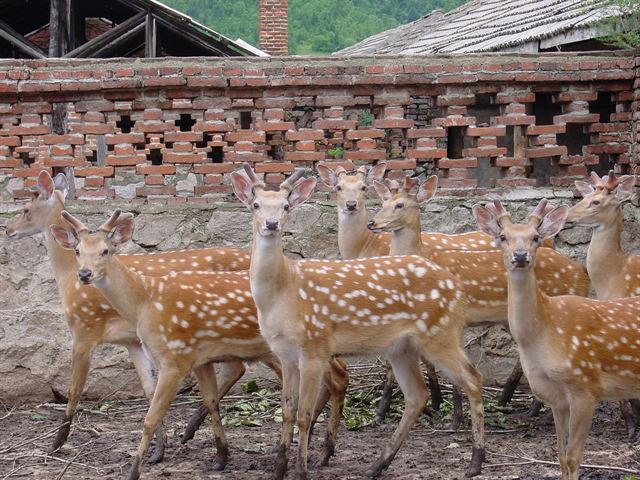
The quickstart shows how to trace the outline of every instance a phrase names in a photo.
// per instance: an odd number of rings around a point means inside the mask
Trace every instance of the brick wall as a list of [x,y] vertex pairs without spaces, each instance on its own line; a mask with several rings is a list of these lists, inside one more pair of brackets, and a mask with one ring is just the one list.
[[193,59],[0,61],[0,201],[24,198],[39,170],[64,171],[75,178],[75,198],[81,202],[95,202],[110,198],[125,199],[133,203],[213,202],[230,192],[227,175],[247,160],[271,182],[279,182],[296,167],[314,168],[315,163],[328,160],[347,167],[386,160],[393,177],[407,172],[439,174],[441,186],[454,194],[469,195],[516,187],[567,187],[593,170],[603,174],[613,166],[620,173],[639,173],[640,155],[635,138],[640,127],[640,61],[627,52],[597,54],[483,55],[389,58],[340,58]]
[[259,0],[259,47],[265,52],[273,56],[282,56],[288,54],[288,0]]

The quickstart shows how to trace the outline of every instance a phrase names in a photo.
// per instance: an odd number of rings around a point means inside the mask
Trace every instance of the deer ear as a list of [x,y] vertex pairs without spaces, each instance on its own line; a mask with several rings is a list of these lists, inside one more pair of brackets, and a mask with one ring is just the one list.
[[366,177],[366,181],[367,185],[372,185],[376,182],[382,182],[384,175],[386,171],[386,166],[387,166],[385,162],[381,162],[371,168],[368,173]]
[[254,195],[252,187],[248,179],[242,174],[234,171],[231,175],[231,182],[233,190],[235,194],[240,201],[246,205],[249,205],[253,201]]
[[314,190],[316,186],[317,180],[313,177],[311,177],[297,182],[288,197],[290,206],[292,208],[296,207],[301,204],[305,202],[310,197]]
[[628,200],[633,196],[635,183],[635,175],[630,175],[628,176],[624,176],[619,179],[619,183],[615,190],[616,202],[621,203]]
[[590,184],[586,182],[577,180],[574,182],[575,186],[578,191],[583,197],[588,195],[594,192],[595,188]]
[[40,198],[44,200],[48,200],[53,193],[55,189],[55,185],[53,180],[47,171],[41,170],[38,176],[38,185],[37,187],[40,194]]
[[479,204],[472,206],[472,213],[477,222],[480,229],[482,231],[493,238],[497,238],[500,234],[502,230],[495,215],[487,208]]
[[391,199],[392,195],[391,191],[390,190],[386,184],[380,181],[374,181],[373,185],[379,197],[384,201]]
[[317,164],[316,167],[319,175],[321,179],[328,187],[333,188],[337,185],[337,177],[334,171],[329,167],[325,165],[321,164]]
[[132,237],[134,229],[134,219],[132,213],[121,213],[115,226],[108,235],[108,237],[112,244],[116,248],[130,240]]
[[69,185],[68,180],[65,174],[60,173],[55,176],[53,180],[54,182],[55,189],[60,191],[63,197],[66,198],[69,190]]
[[538,228],[538,233],[543,240],[549,238],[551,238],[558,234],[564,225],[568,215],[569,209],[565,204],[554,209],[544,216],[541,224]]
[[52,225],[50,228],[50,231],[53,237],[56,241],[62,248],[69,249],[75,249],[79,243],[79,239],[75,231],[72,229],[56,225]]
[[420,204],[430,201],[436,193],[437,190],[438,178],[436,175],[432,175],[425,180],[420,186],[417,195],[417,199]]

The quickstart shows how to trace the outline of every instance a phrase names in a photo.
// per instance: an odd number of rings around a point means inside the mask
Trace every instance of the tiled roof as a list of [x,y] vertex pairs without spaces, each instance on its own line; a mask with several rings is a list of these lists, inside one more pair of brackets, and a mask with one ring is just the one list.
[[472,0],[458,8],[446,13],[437,10],[415,21],[369,37],[356,44],[334,53],[338,55],[403,54],[407,55],[441,53],[461,53],[506,50],[510,51],[517,50],[519,46],[579,29],[588,29],[591,24],[605,16],[606,10],[584,0]]

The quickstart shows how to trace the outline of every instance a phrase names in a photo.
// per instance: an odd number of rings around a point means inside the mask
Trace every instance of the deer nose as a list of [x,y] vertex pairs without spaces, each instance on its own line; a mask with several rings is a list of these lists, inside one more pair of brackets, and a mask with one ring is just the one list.
[[367,225],[369,229],[374,229],[375,227],[375,220],[370,220]]
[[351,211],[355,211],[357,207],[357,202],[352,200],[348,200],[350,201],[346,201],[345,205],[346,205],[347,210]]
[[274,231],[278,229],[279,224],[278,220],[274,219],[267,219],[265,222],[266,228],[269,230]]
[[528,253],[525,251],[514,251],[513,255],[513,259],[514,263],[520,266],[525,266],[528,262]]
[[80,269],[78,272],[78,276],[81,281],[85,283],[88,283],[92,275],[92,271],[88,269]]

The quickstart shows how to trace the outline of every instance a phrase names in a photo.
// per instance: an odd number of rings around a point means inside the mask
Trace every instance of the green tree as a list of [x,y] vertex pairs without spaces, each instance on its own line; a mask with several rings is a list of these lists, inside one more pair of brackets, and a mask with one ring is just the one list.
[[598,23],[604,30],[606,34],[602,39],[606,43],[617,48],[640,48],[640,0],[589,0],[587,3],[591,6],[606,9],[610,14]]

